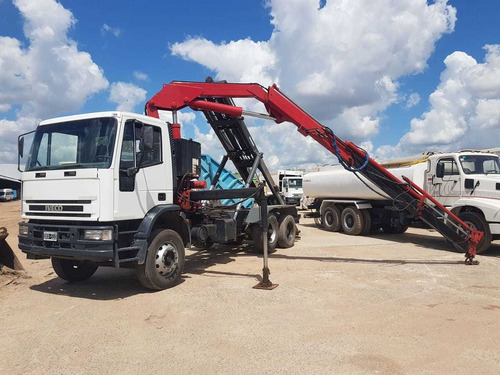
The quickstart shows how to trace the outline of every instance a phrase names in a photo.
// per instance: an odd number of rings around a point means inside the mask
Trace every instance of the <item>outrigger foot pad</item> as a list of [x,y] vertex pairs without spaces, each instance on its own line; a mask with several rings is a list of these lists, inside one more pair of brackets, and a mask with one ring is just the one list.
[[478,265],[479,263],[480,262],[476,260],[475,261],[473,256],[467,256],[465,260],[465,264],[468,265]]

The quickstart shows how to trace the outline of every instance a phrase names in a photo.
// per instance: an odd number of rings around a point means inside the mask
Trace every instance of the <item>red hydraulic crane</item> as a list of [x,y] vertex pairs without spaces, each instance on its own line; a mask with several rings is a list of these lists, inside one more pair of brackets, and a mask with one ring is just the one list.
[[[231,118],[240,118],[244,115],[273,119],[276,123],[289,122],[294,124],[302,135],[311,137],[336,156],[344,167],[352,172],[361,174],[385,192],[402,210],[406,210],[412,217],[419,218],[435,229],[456,246],[465,252],[466,264],[478,264],[474,259],[477,247],[484,233],[470,227],[423,190],[408,179],[402,181],[368,156],[366,152],[351,142],[345,141],[336,136],[331,129],[321,124],[281,92],[275,84],[267,89],[256,83],[194,82],[184,82],[174,81],[166,85],[146,103],[146,115],[159,118],[158,110],[176,111],[186,107],[210,113],[223,114]],[[234,105],[231,98],[254,98],[263,103],[268,113],[267,115],[246,111]],[[179,126],[174,115],[174,138],[181,136],[175,131]]]

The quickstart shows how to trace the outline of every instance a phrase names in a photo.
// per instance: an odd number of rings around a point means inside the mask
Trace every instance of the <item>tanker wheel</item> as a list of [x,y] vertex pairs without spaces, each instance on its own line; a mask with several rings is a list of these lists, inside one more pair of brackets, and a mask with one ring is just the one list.
[[179,234],[172,230],[157,230],[152,236],[152,240],[148,249],[145,262],[138,265],[137,270],[138,279],[143,286],[149,289],[160,290],[174,286],[180,278],[184,267],[185,259],[185,252],[183,242]]
[[363,228],[361,232],[361,235],[367,235],[371,232],[372,222],[371,214],[370,214],[369,210],[365,209],[364,209],[362,210],[361,210],[363,217]]
[[325,208],[323,212],[322,217],[323,228],[329,231],[338,232],[341,228],[342,224],[341,223],[341,210],[336,206],[330,206]]
[[295,241],[296,233],[297,230],[294,217],[288,214],[282,221],[279,225],[278,236],[278,246],[281,248],[288,248],[293,246]]
[[56,258],[52,257],[51,260],[53,269],[59,277],[67,281],[72,282],[77,282],[86,280],[90,278],[96,271],[98,267],[90,261],[86,261],[67,259]]
[[362,233],[363,227],[363,216],[362,212],[358,208],[352,207],[347,207],[342,211],[341,220],[342,228],[345,233],[351,235],[358,235]]
[[[279,226],[277,218],[273,215],[268,215],[268,226],[267,230],[268,246],[268,253],[272,253],[276,251],[276,247],[278,242],[278,234]],[[259,223],[254,223],[252,226],[252,236],[254,244],[254,248],[256,252],[263,253],[263,247],[262,232]]]
[[[458,217],[473,229],[478,230],[483,232],[483,236],[480,241],[477,247],[477,254],[483,253],[490,247],[492,240],[492,235],[490,230],[489,225],[483,217],[479,214],[475,212],[463,212],[459,214],[458,213]],[[455,246],[457,250],[463,252],[462,248]]]

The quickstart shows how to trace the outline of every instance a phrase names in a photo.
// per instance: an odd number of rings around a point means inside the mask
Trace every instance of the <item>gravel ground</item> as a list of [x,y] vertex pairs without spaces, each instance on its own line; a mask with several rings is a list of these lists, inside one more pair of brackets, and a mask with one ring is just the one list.
[[18,202],[0,203],[0,226],[6,226],[11,234],[7,239],[26,269],[26,273],[0,276],[0,374],[117,374],[157,373],[196,374],[368,374],[500,374],[500,352],[497,346],[500,341],[500,245],[495,245],[486,255],[478,256],[479,266],[463,266],[463,255],[456,253],[438,234],[422,229],[411,229],[403,235],[374,234],[368,237],[355,237],[318,230],[311,219],[303,219],[299,226],[302,237],[293,248],[279,250],[270,257],[271,280],[280,285],[272,291],[252,289],[261,276],[262,258],[247,251],[245,245],[237,248],[218,247],[210,251],[188,250],[185,271],[180,284],[168,290],[157,292],[145,291],[137,281],[133,270],[100,269],[89,281],[71,285],[55,276],[48,260],[29,261],[17,249],[17,223],[20,219]]

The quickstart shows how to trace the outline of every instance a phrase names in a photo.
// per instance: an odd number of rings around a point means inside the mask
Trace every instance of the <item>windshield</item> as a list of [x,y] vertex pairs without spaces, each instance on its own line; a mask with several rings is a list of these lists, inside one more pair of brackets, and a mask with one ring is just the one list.
[[301,188],[302,186],[302,179],[296,178],[298,179],[289,179],[288,182],[288,186],[292,188]]
[[83,168],[109,168],[111,164],[116,135],[117,122],[115,118],[94,118],[39,126],[36,131],[27,164],[26,171],[54,169]]
[[493,155],[463,155],[459,157],[462,168],[465,174],[493,174],[491,173],[500,174],[500,165],[498,157]]

